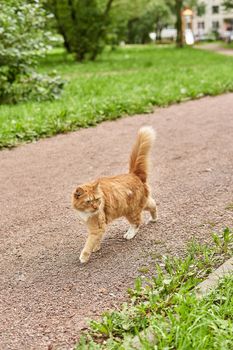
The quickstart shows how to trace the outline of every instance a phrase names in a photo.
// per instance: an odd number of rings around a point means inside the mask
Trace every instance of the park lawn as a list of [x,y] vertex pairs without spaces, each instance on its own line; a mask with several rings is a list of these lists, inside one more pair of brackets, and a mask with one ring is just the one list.
[[194,241],[189,247],[185,258],[163,257],[158,261],[156,274],[149,278],[138,278],[135,283],[135,288],[129,291],[130,301],[124,304],[121,309],[106,312],[99,321],[90,321],[90,328],[81,338],[75,349],[76,350],[133,350],[134,336],[139,335],[136,349],[145,350],[163,350],[167,349],[186,350],[233,350],[233,273],[219,282],[218,288],[210,294],[200,298],[196,295],[196,286],[207,277],[209,273],[223,262],[232,256],[233,250],[233,231],[226,228],[222,235],[213,234],[214,245],[199,244]]
[[114,51],[107,50],[94,62],[77,63],[61,49],[57,49],[51,52],[46,58],[41,61],[39,68],[39,72],[51,72],[55,69],[67,82],[60,99],[52,101],[20,103],[12,106],[6,105],[0,105],[0,148],[13,146],[20,142],[26,142],[84,127],[92,126],[104,120],[112,120],[125,115],[132,115],[136,113],[145,113],[151,111],[153,106],[164,106],[177,102],[201,97],[207,95],[216,95],[233,90],[233,58],[224,56],[209,52],[187,48],[180,50],[173,47],[136,46],[132,47],[118,48]]
[[233,42],[229,43],[223,43],[222,46],[227,49],[232,49],[233,51]]

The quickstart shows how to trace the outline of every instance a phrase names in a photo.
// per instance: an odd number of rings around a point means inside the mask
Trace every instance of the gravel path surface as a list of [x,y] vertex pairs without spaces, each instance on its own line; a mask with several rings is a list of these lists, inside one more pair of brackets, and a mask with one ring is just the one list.
[[[112,122],[105,122],[95,128],[85,129],[66,135],[61,135],[32,144],[24,145],[10,151],[5,150],[0,153],[0,282],[0,350],[12,350],[71,349],[85,324],[86,318],[98,316],[102,310],[118,306],[126,297],[126,288],[132,285],[140,267],[148,264],[152,266],[154,257],[169,252],[173,254],[182,254],[187,241],[194,237],[204,242],[209,240],[213,230],[218,230],[227,225],[232,226],[233,180],[233,93],[213,98],[209,97],[157,110],[153,114],[129,117]],[[152,157],[151,185],[159,206],[159,223],[144,225],[133,241],[125,241],[122,236],[128,225],[124,220],[115,221],[109,228],[100,252],[92,255],[91,260],[87,265],[81,265],[78,258],[85,239],[85,226],[78,221],[75,211],[71,209],[70,200],[72,190],[76,185],[100,176],[120,173],[127,171],[129,154],[137,131],[141,125],[151,125],[158,131]]]

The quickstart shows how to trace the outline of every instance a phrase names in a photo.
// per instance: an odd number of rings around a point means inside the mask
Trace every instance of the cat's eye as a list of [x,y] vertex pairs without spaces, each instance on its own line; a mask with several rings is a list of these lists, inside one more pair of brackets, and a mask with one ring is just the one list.
[[93,201],[90,200],[86,200],[86,204],[89,204]]

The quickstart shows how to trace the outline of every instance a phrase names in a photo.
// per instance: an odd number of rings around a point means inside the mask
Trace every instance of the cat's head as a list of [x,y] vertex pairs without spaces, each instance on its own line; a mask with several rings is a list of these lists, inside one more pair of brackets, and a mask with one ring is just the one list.
[[80,211],[86,212],[89,213],[94,213],[98,211],[100,207],[101,203],[101,194],[100,192],[98,183],[93,183],[95,184],[87,184],[77,187],[72,196],[72,204],[74,208]]

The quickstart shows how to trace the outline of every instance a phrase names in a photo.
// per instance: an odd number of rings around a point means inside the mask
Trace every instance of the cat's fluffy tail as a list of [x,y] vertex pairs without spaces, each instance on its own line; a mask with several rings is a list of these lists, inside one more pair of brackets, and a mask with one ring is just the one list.
[[145,127],[140,128],[138,133],[137,138],[132,150],[130,158],[129,169],[129,173],[133,173],[139,177],[143,183],[145,183],[147,179],[148,174],[149,158],[149,153],[154,141],[156,136],[155,132],[153,128],[149,126],[145,126]]

